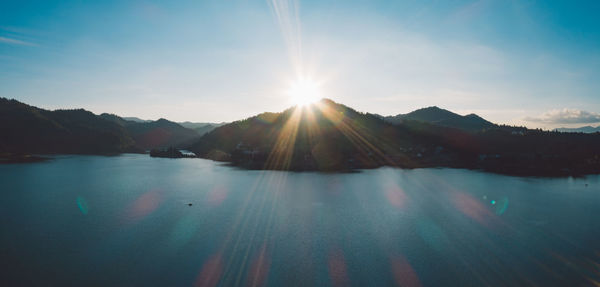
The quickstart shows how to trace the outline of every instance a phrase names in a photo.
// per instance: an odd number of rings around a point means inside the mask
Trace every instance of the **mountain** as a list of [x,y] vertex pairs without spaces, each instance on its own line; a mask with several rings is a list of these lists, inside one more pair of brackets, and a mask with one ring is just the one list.
[[445,115],[443,123],[455,123],[457,118],[437,108],[424,109],[394,124],[376,115],[361,113],[342,105],[326,99],[307,107],[294,107],[279,113],[265,113],[243,120],[224,125],[213,130],[188,147],[200,157],[228,162],[235,166],[252,169],[343,171],[384,166],[394,166],[407,168],[426,167],[455,167],[477,169],[509,174],[528,175],[563,175],[600,173],[600,134],[569,134],[495,125],[472,116],[458,117],[481,124],[487,128],[475,131],[474,125],[455,127],[443,125],[431,115]]
[[136,151],[134,141],[125,128],[111,121],[105,119],[83,109],[50,111],[30,106],[15,100],[0,98],[0,151],[4,153],[83,153],[98,154],[115,153]]
[[170,147],[182,147],[190,144],[194,140],[196,140],[202,135],[195,130],[186,128],[177,123],[163,119],[162,118],[156,121],[133,121],[114,115],[105,113],[100,115],[103,118],[118,124],[126,129],[135,142],[136,146],[144,150],[158,149],[162,149]]
[[196,131],[199,135],[203,135],[213,130],[214,128],[219,127],[225,124],[226,123],[198,123],[186,121],[187,122],[179,122],[180,125],[189,129],[192,129]]
[[263,113],[254,117],[224,125],[203,136],[200,140],[189,148],[199,156],[213,159],[229,161],[235,164],[249,168],[257,168],[301,170],[348,170],[359,167],[373,167],[380,166],[386,162],[384,152],[390,152],[407,140],[395,137],[395,129],[392,125],[373,115],[363,114],[329,100],[323,100],[312,106],[317,108],[291,108],[279,113]]
[[399,121],[393,124],[387,119],[377,115],[364,113],[326,99],[305,107],[293,107],[279,113],[266,113],[220,126],[202,136],[196,131],[164,119],[147,122],[135,122],[110,114],[96,115],[83,109],[50,111],[27,105],[18,101],[0,98],[0,162],[29,162],[42,160],[28,155],[34,153],[42,154],[63,153],[109,154],[157,149],[155,156],[180,156],[164,148],[170,147],[186,147],[200,157],[223,161],[242,168],[286,170],[342,171],[389,166],[408,168],[429,167],[452,167],[476,169],[508,174],[553,176],[558,175],[580,175],[600,172],[600,133],[563,133],[495,125],[475,116],[461,116],[436,108],[422,109],[406,115]]
[[574,128],[558,128],[554,130],[560,132],[577,133],[593,133],[600,132],[600,126],[595,127],[589,126],[582,126],[584,127]]
[[416,110],[407,114],[401,114],[394,116],[383,117],[385,120],[394,124],[398,124],[406,120],[419,121],[442,126],[456,128],[468,131],[478,131],[495,127],[496,125],[482,118],[475,114],[470,114],[463,116],[435,106]]
[[131,121],[112,114],[105,114],[97,115],[82,109],[49,111],[25,104],[15,100],[0,98],[0,153],[5,157],[10,154],[29,154],[33,153],[42,154],[62,153],[69,154],[104,154],[128,152],[139,152],[156,148],[179,147],[186,146],[201,137],[197,131],[185,128],[178,124],[164,119],[141,122]]

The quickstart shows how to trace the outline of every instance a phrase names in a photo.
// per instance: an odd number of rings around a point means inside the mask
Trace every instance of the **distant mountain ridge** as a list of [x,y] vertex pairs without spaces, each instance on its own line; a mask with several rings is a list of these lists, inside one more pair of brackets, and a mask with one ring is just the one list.
[[595,127],[591,126],[582,126],[584,127],[574,128],[558,128],[554,130],[560,132],[577,133],[593,133],[600,132],[600,126]]
[[406,120],[419,121],[442,126],[456,128],[468,131],[477,131],[496,127],[498,126],[482,118],[475,114],[470,114],[463,116],[435,106],[422,108],[406,114],[401,114],[394,116],[383,117],[386,121],[395,124],[399,124]]
[[197,134],[203,135],[213,130],[214,128],[219,127],[225,124],[227,124],[223,122],[221,123],[199,123],[186,121],[177,123],[184,127],[195,130],[199,133]]
[[162,149],[170,147],[182,147],[188,145],[194,140],[200,138],[201,134],[194,130],[186,128],[174,122],[172,122],[162,118],[155,121],[133,121],[111,114],[104,113],[99,116],[103,118],[114,122],[124,127],[129,133],[136,143],[136,146],[144,150],[158,149]]
[[[184,121],[186,122],[175,122],[179,125],[188,129],[195,130],[199,136],[201,136],[209,132],[215,128],[226,124],[225,122],[219,123],[197,122]],[[140,118],[134,117],[119,117],[126,121],[130,121],[138,123],[148,123],[155,122],[152,120],[145,120]]]

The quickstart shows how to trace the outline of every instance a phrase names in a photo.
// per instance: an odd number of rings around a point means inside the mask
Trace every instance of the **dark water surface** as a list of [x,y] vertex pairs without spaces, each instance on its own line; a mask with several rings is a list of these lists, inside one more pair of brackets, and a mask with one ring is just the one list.
[[84,156],[62,156],[46,163],[0,165],[0,285],[8,286],[337,286],[594,286],[600,279],[600,177],[550,179],[511,177],[465,170],[445,169],[404,170],[385,168],[350,174],[295,173],[239,170],[201,159],[162,159],[139,155],[124,155],[116,157]]

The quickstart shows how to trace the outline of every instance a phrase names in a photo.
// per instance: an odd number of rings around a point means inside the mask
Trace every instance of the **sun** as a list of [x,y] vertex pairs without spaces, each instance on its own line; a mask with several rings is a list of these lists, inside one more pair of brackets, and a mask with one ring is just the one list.
[[291,84],[290,88],[288,91],[288,95],[291,101],[294,105],[302,106],[306,106],[310,104],[319,100],[320,96],[319,84],[311,79],[309,78],[300,78]]

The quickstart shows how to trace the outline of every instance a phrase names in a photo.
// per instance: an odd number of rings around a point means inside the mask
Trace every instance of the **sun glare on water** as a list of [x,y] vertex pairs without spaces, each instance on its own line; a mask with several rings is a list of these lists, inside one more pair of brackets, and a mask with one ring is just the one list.
[[294,82],[290,87],[288,94],[292,103],[299,106],[305,106],[315,102],[319,100],[320,98],[319,84],[311,79],[305,78],[301,78]]

